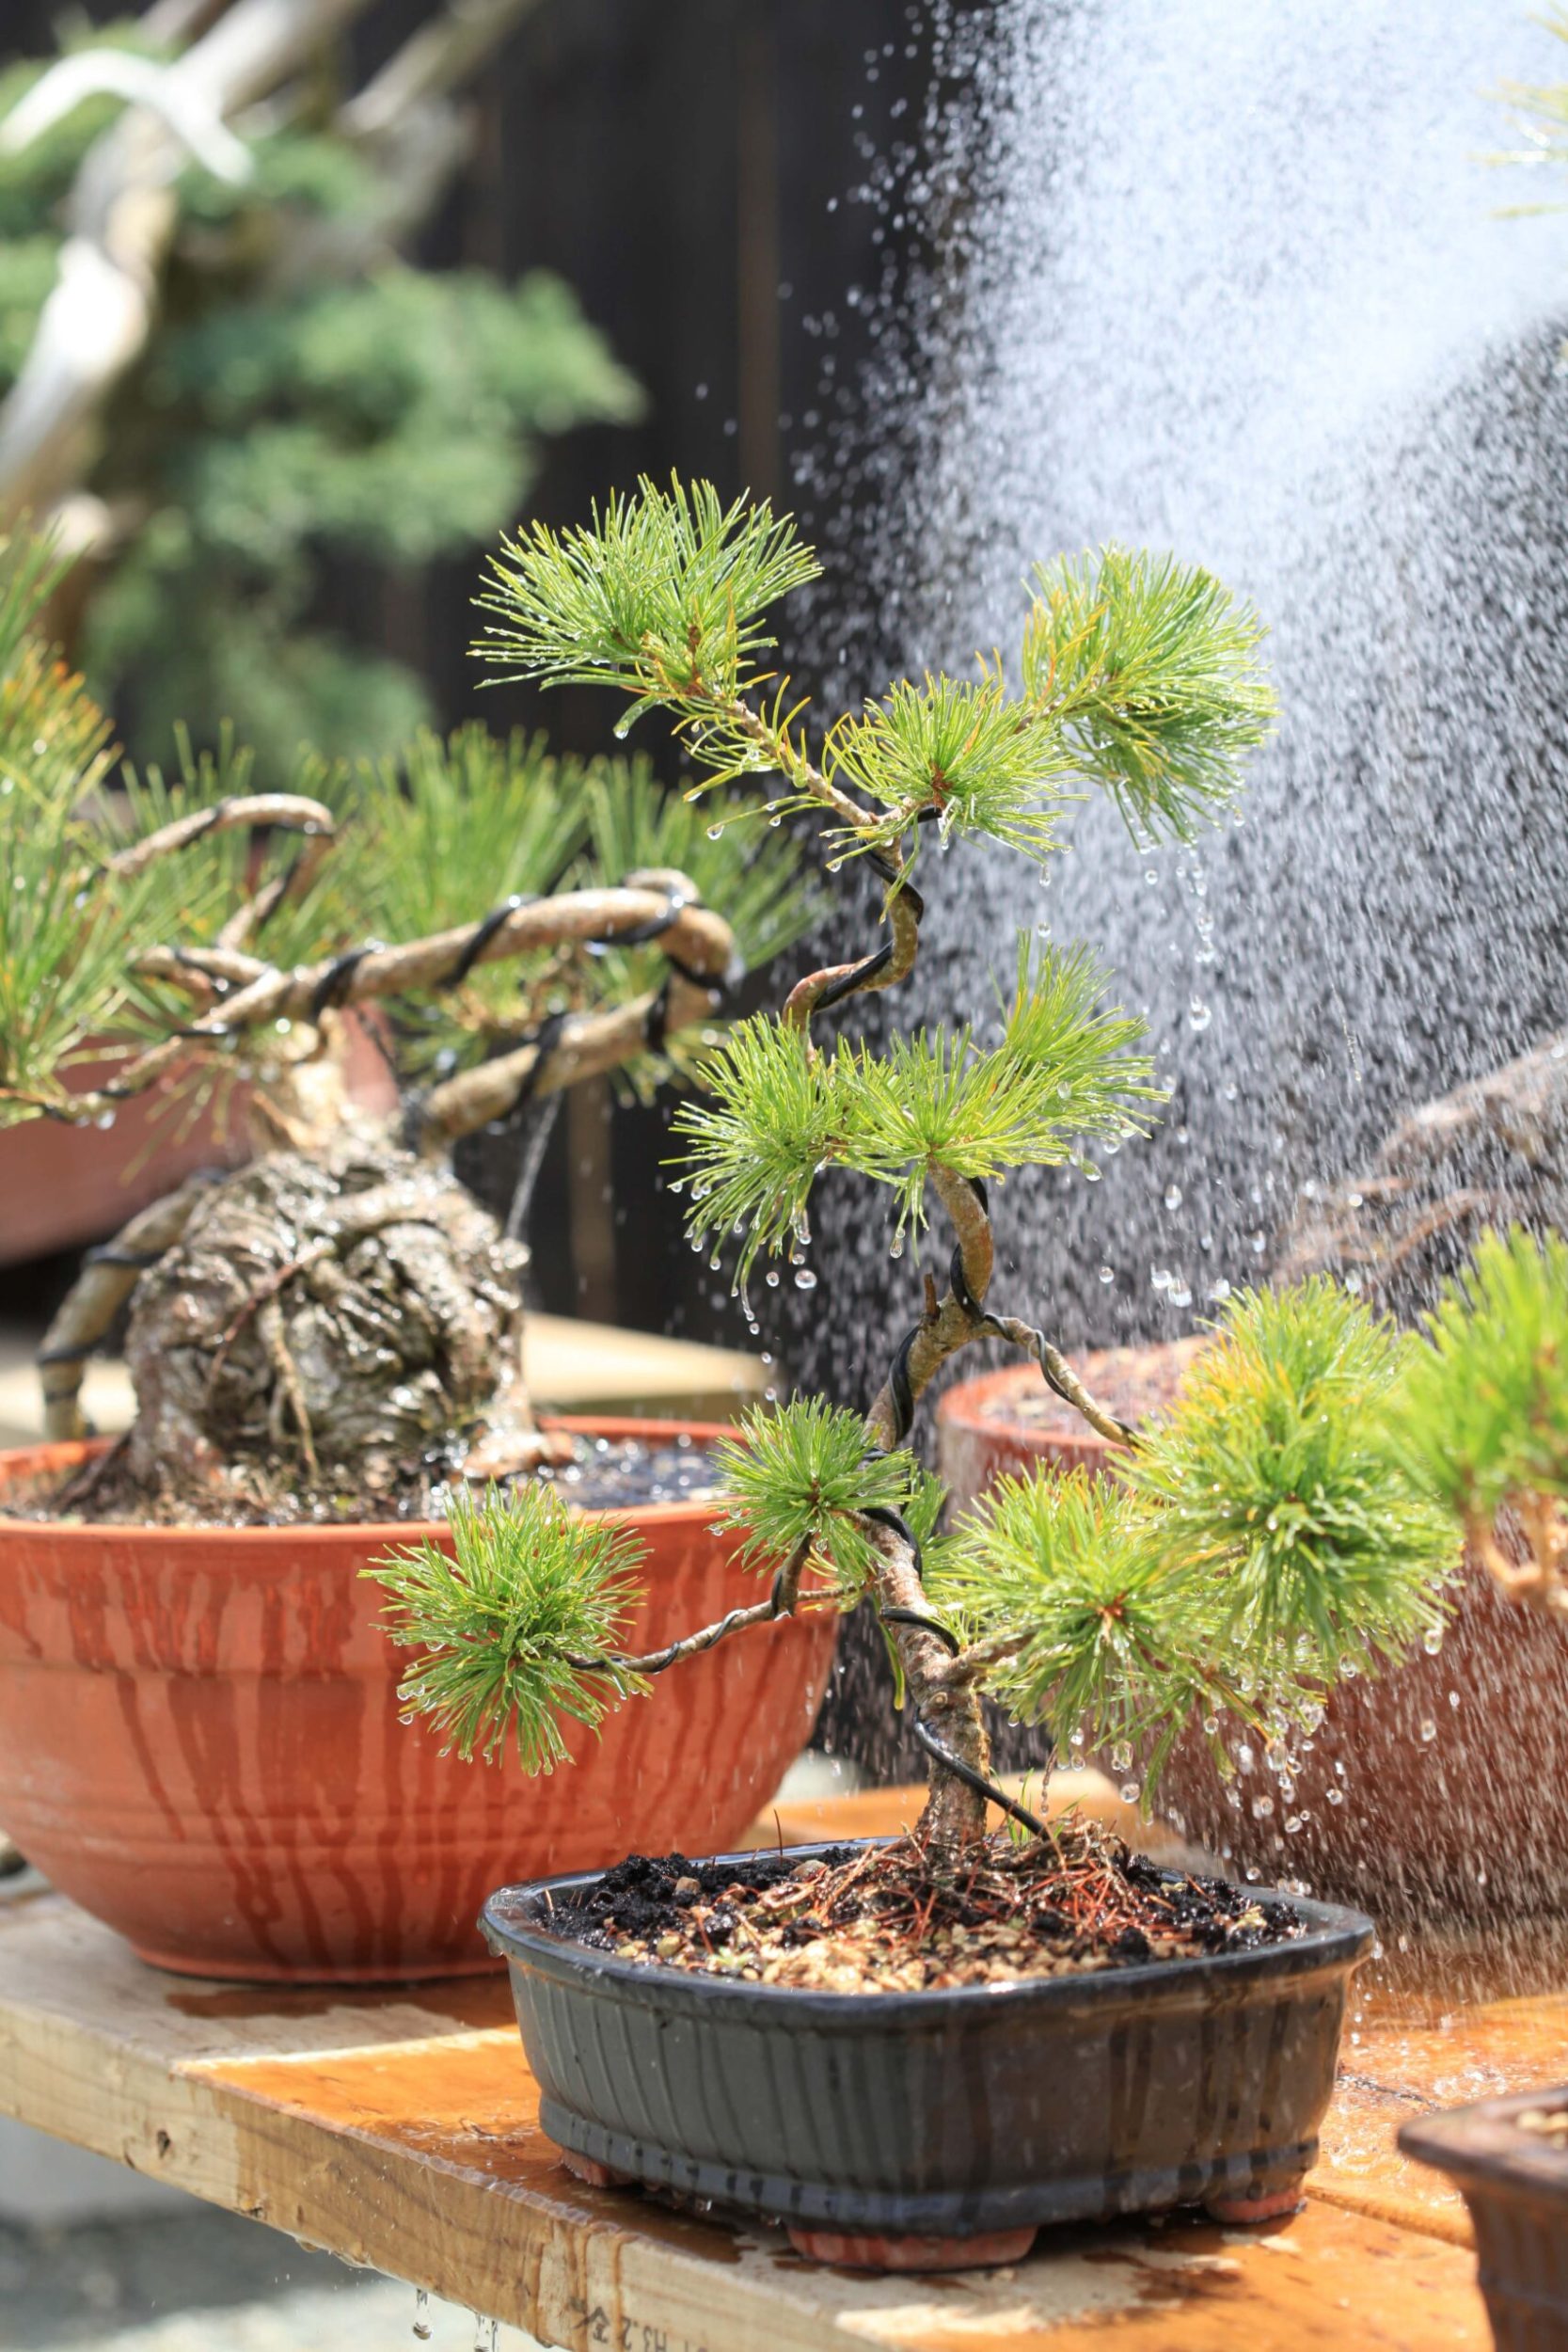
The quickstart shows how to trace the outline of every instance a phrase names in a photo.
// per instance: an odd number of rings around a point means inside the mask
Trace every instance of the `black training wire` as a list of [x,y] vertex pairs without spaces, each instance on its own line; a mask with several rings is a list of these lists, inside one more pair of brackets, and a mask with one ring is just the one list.
[[325,1011],[342,1004],[347,995],[356,968],[370,955],[377,951],[382,943],[367,943],[334,959],[314,989],[309,1003],[309,1019],[314,1023],[318,1022]]
[[927,1630],[942,1643],[955,1657],[960,1653],[961,1645],[951,1629],[923,1612],[897,1607],[882,1607],[878,1611],[883,1624],[908,1624]]
[[486,946],[513,915],[526,906],[537,902],[533,898],[520,895],[514,895],[488,914],[476,924],[452,968],[436,985],[439,990],[446,991],[461,986],[467,978]]
[[969,1764],[934,1733],[916,1710],[911,1719],[915,1739],[927,1754],[974,1792],[984,1797],[1041,1839],[1053,1843],[1052,1833],[1047,1824]]

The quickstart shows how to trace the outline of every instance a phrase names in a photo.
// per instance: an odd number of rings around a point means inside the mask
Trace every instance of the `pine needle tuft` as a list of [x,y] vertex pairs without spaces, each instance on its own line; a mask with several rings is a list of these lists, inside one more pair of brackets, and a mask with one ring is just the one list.
[[505,1493],[490,1490],[478,1502],[462,1490],[453,1495],[449,1517],[454,1557],[432,1540],[388,1554],[363,1573],[381,1582],[389,1598],[382,1620],[392,1642],[420,1653],[404,1672],[398,1693],[405,1710],[431,1717],[448,1751],[493,1761],[511,1740],[524,1772],[537,1774],[572,1760],[561,1719],[595,1729],[610,1708],[647,1685],[611,1663],[583,1665],[616,1650],[643,1596],[635,1575],[646,1549],[636,1534],[613,1521],[578,1513],[545,1485],[524,1485]]

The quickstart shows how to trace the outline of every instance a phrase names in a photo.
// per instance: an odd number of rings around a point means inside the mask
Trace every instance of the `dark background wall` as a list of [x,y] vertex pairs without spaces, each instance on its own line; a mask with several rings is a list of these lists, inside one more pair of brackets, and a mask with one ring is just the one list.
[[[864,604],[859,517],[839,490],[834,442],[863,439],[862,390],[873,336],[908,254],[888,199],[887,157],[913,137],[931,72],[926,6],[893,0],[543,0],[474,86],[472,161],[424,239],[420,257],[434,264],[482,265],[508,278],[540,265],[564,276],[647,390],[647,414],[635,428],[583,432],[549,445],[531,509],[557,522],[583,516],[592,499],[644,471],[708,474],[729,494],[747,487],[795,506],[835,550],[830,599],[846,612]],[[531,1219],[541,1303],[647,1327],[736,1335],[729,1303],[682,1246],[673,1204],[656,1181],[666,1112],[609,1111],[605,1094],[585,1089],[557,1123]],[[426,675],[449,721],[475,711],[494,725],[546,724],[562,746],[604,749],[614,712],[607,696],[478,690],[471,660],[473,566],[467,562],[401,580],[341,567],[329,580],[323,618],[352,621]],[[430,12],[421,0],[381,0],[356,29],[347,68],[357,81]],[[0,38],[10,54],[48,51],[54,0],[10,0]],[[509,1193],[515,1143],[497,1137],[476,1152],[469,1174],[498,1199]],[[87,17],[126,13],[96,0]],[[814,642],[831,637],[818,604]]]

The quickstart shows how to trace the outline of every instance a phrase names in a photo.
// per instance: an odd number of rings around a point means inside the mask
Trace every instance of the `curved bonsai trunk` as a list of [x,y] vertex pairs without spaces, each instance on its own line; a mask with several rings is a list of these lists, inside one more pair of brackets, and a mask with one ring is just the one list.
[[182,1236],[138,1279],[125,1347],[139,1410],[125,1449],[124,1474],[147,1495],[288,1511],[311,1493],[389,1499],[420,1482],[424,1459],[451,1437],[493,1432],[477,1466],[487,1476],[535,1466],[551,1446],[532,1430],[519,1379],[520,1272],[527,1258],[451,1174],[400,1148],[382,1128],[352,1123],[324,1147],[274,1152],[206,1188],[186,1210]]

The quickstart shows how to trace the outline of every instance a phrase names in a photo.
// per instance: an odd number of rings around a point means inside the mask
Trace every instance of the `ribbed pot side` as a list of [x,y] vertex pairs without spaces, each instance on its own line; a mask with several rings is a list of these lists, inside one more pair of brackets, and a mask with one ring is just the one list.
[[1348,1978],[1373,1932],[1359,1915],[1309,1906],[1311,1930],[1301,1941],[1262,1951],[1010,1986],[915,1994],[819,1994],[638,1966],[540,1932],[544,1892],[508,1889],[485,1907],[486,1933],[509,1960],[522,2039],[542,2093],[541,2125],[561,2146],[615,2171],[792,2223],[902,2236],[962,2237],[1189,2202],[1291,2194],[1316,2156],[1318,2127],[1331,2091]]
[[[1160,1782],[1160,1811],[1234,1871],[1303,1881],[1316,1891],[1371,1907],[1386,1925],[1440,1916],[1480,1918],[1561,1912],[1568,1901],[1568,1640],[1559,1623],[1504,1601],[1481,1567],[1466,1564],[1453,1621],[1436,1655],[1420,1654],[1374,1682],[1361,1679],[1336,1689],[1288,1801],[1256,1752],[1231,1782],[1222,1779],[1200,1735],[1180,1744]],[[1079,1466],[1102,1471],[1112,1450],[1065,1406],[1039,1412],[1039,1373],[1025,1365],[950,1388],[939,1403],[939,1461],[960,1506],[1003,1474]],[[1112,1410],[1125,1409],[1114,1365],[1139,1352],[1151,1361],[1136,1375],[1139,1392],[1172,1394],[1194,1343],[1077,1359],[1092,1387],[1101,1377]]]
[[1398,2141],[1403,2153],[1447,2172],[1465,2196],[1475,2232],[1480,2278],[1497,2352],[1561,2352],[1568,2344],[1568,2153],[1517,2124],[1519,2114],[1531,2109],[1561,2112],[1568,2105],[1568,2086],[1481,2102],[1455,2111],[1419,2119],[1402,2127]]
[[[827,1613],[783,1622],[711,1651],[574,1741],[578,1761],[545,1779],[443,1756],[430,1727],[400,1719],[396,1685],[405,1660],[378,1629],[384,1592],[358,1572],[390,1545],[445,1532],[415,1525],[197,1529],[0,1520],[0,1824],[59,1889],[128,1938],[142,1957],[181,1972],[254,1979],[378,1980],[489,1967],[474,1915],[498,1881],[610,1863],[629,1851],[711,1851],[743,1833],[809,1735],[831,1664],[836,1624]],[[647,1599],[629,1638],[653,1647],[756,1596],[756,1581],[710,1531],[712,1502],[697,1499],[626,1512],[647,1544]],[[0,1488],[42,1470],[64,1476],[85,1449],[55,1446],[0,1455]],[[720,1435],[704,1424],[578,1420],[560,1424],[612,1438]]]

